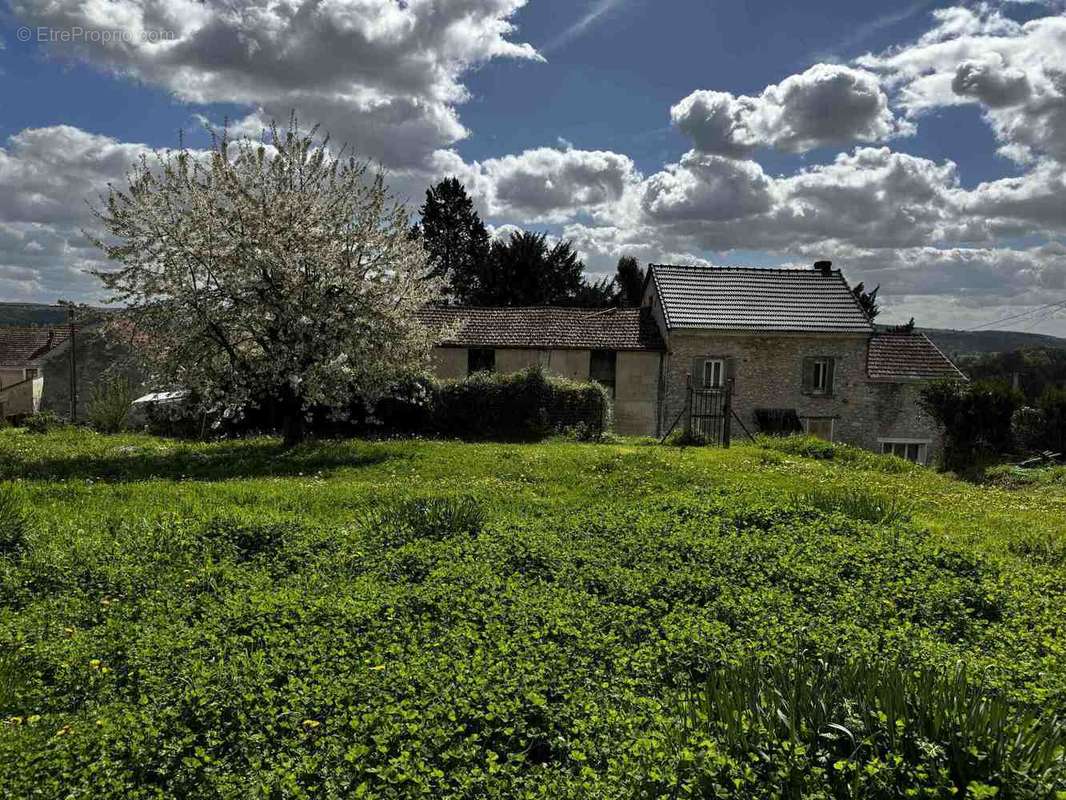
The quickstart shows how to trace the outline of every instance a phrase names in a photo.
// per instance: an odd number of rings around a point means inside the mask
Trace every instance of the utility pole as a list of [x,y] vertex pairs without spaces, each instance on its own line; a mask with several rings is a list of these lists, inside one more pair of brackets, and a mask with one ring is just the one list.
[[77,362],[76,343],[75,306],[73,302],[60,300],[58,304],[66,306],[68,317],[68,331],[70,340],[69,357],[70,410],[70,418],[72,424],[77,422],[77,377],[76,370]]

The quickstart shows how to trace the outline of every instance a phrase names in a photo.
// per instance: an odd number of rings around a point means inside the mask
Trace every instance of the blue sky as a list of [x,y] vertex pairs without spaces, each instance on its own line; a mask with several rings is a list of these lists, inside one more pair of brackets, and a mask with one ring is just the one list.
[[[318,4],[272,0],[112,0],[108,5],[80,0],[9,0],[1,18],[0,79],[5,101],[0,135],[0,299],[93,298],[97,288],[82,271],[101,262],[80,231],[90,223],[85,203],[145,148],[172,146],[182,128],[191,147],[205,145],[202,120],[234,122],[239,130],[255,134],[266,120],[295,110],[387,167],[397,194],[417,205],[427,183],[452,173],[463,179],[494,230],[527,227],[574,239],[592,273],[608,273],[623,252],[650,261],[799,265],[830,257],[854,280],[881,283],[888,318],[969,328],[1018,314],[1008,327],[1066,334],[1066,317],[1034,310],[1066,295],[1066,178],[1066,22],[1060,2],[747,2],[620,0],[467,0],[459,2],[339,0]],[[80,31],[70,42],[55,41],[56,32]]]

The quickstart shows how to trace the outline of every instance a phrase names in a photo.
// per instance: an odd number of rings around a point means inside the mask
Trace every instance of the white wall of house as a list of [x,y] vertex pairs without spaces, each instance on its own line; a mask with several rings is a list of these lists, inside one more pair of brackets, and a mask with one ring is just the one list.
[[[659,372],[661,353],[647,351],[617,351],[614,407],[614,431],[624,435],[656,435]],[[495,370],[502,373],[512,373],[539,364],[550,374],[576,381],[590,380],[591,349],[542,349],[496,348],[495,353]],[[435,376],[441,379],[461,379],[467,376],[468,349],[461,347],[434,347],[431,358],[431,367]]]
[[24,379],[19,383],[5,384],[5,388],[0,389],[0,416],[6,418],[26,416],[37,413],[40,408],[44,382],[42,376],[31,379]]

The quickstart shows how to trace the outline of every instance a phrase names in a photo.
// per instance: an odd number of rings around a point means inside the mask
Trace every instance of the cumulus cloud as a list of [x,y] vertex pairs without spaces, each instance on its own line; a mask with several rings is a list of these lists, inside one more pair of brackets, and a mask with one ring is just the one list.
[[735,157],[746,155],[758,147],[770,147],[791,152],[802,152],[824,146],[844,144],[852,141],[873,142],[912,132],[911,127],[895,119],[876,74],[842,65],[818,64],[799,74],[790,76],[780,83],[769,86],[758,96],[735,96],[726,92],[703,90],[693,92],[670,109],[671,121],[703,152]]
[[641,207],[649,219],[666,222],[680,220],[703,220],[714,222],[737,220],[767,211],[771,204],[770,189],[771,181],[756,162],[733,160],[720,156],[703,154],[690,151],[679,162],[652,176],[645,182],[641,195]]
[[536,148],[517,154],[466,164],[455,152],[438,153],[434,163],[437,174],[458,176],[479,202],[488,216],[510,216],[538,222],[562,221],[578,213],[591,213],[621,198],[625,189],[640,178],[629,156],[607,151],[567,148]]
[[531,45],[512,42],[510,18],[527,0],[466,0],[456,3],[413,0],[404,3],[333,0],[327,3],[304,3],[293,0],[235,0],[225,3],[205,3],[194,0],[110,0],[104,3],[87,0],[12,0],[12,10],[25,24],[113,33],[52,46],[56,55],[90,62],[121,75],[164,87],[182,101],[201,103],[235,103],[252,107],[255,118],[285,118],[295,108],[304,118],[322,123],[333,135],[388,166],[403,167],[424,163],[435,148],[446,147],[467,134],[454,109],[469,96],[460,78],[465,70],[494,58],[538,59]]
[[61,297],[83,297],[92,295],[98,286],[83,270],[97,268],[106,263],[81,230],[92,223],[89,206],[110,182],[121,183],[129,167],[147,149],[143,144],[125,143],[65,125],[25,130],[9,139],[6,147],[0,149],[0,184],[6,188],[0,195],[0,296],[10,299],[56,300]]
[[911,119],[939,108],[974,103],[983,108],[984,116],[1002,145],[1001,154],[1023,162],[1046,156],[1066,162],[1066,16],[1056,15],[1042,17],[1020,24],[996,8],[984,4],[975,8],[959,7],[935,11],[933,27],[913,43],[857,59],[860,66],[880,75]]

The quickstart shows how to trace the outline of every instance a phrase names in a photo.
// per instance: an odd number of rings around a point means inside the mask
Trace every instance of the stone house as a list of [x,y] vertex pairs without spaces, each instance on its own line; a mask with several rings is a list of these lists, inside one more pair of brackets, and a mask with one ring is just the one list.
[[908,330],[878,331],[865,315],[840,271],[821,261],[812,269],[733,268],[650,265],[640,309],[490,308],[434,308],[423,311],[425,324],[447,331],[433,352],[433,370],[439,378],[460,378],[480,369],[512,371],[538,362],[550,372],[577,380],[596,379],[607,385],[615,401],[615,430],[625,434],[662,436],[689,414],[692,393],[728,391],[735,435],[772,431],[781,422],[814,435],[926,463],[938,456],[941,434],[916,403],[921,386],[932,379],[966,379],[924,334]]

